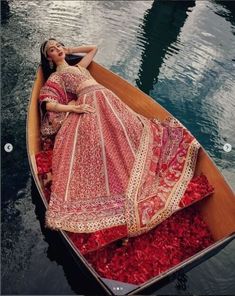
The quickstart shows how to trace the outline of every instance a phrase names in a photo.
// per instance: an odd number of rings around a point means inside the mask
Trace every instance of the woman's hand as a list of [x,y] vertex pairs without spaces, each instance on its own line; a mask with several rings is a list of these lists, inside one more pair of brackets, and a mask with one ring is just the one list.
[[87,104],[83,104],[75,105],[75,101],[73,100],[66,105],[55,102],[46,102],[46,109],[47,111],[58,112],[67,112],[84,113],[93,113],[95,112],[95,108]]
[[63,47],[64,53],[67,55],[71,54],[71,49],[67,47]]
[[95,112],[95,108],[94,108],[91,106],[87,104],[82,104],[80,105],[70,105],[71,111],[71,112],[78,113],[93,113]]

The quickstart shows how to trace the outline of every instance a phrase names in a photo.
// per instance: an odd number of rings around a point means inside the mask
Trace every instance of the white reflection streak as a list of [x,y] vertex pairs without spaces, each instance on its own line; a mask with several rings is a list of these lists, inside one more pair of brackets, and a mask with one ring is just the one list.
[[[52,1],[52,8],[53,6],[56,7],[60,6],[63,7],[71,7],[80,8],[84,7],[87,3],[86,2],[88,1],[67,1],[69,0],[64,1],[56,0],[57,1]],[[97,1],[89,1],[90,3],[95,2]]]

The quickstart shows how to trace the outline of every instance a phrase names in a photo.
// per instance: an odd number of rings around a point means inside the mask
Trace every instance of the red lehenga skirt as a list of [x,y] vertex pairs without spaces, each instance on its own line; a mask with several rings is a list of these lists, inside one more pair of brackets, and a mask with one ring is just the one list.
[[[120,238],[136,236],[147,232],[179,210],[203,198],[213,191],[205,176],[193,177],[198,153],[200,145],[188,130],[175,119],[169,118],[161,122],[157,119],[148,119],[136,113],[125,104],[110,90],[101,85],[92,85],[82,90],[75,104],[89,104],[95,108],[96,113],[82,114],[70,113],[55,137],[52,160],[52,181],[49,204],[46,214],[46,226],[52,229],[62,229],[68,231],[78,242],[81,252],[85,253],[98,249],[107,244]],[[43,156],[42,154],[37,156],[37,162],[39,166]],[[50,164],[46,170],[50,171]],[[47,150],[44,155],[49,155]]]

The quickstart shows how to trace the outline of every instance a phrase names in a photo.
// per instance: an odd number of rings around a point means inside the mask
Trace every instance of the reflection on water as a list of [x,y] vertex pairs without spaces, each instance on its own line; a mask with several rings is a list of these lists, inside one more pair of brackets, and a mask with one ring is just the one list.
[[3,24],[7,23],[7,21],[10,16],[10,10],[9,5],[7,0],[2,0],[1,3],[1,24]]
[[[221,149],[226,141],[235,147],[234,104],[235,89],[234,84],[235,54],[235,17],[234,4],[229,2],[185,1],[176,2],[150,1],[30,1],[3,0],[1,4],[2,50],[2,143],[12,142],[14,148],[11,153],[7,153],[2,149],[2,264],[2,291],[6,294],[69,294],[94,293],[97,289],[81,271],[65,248],[58,234],[44,229],[43,224],[43,211],[36,188],[32,183],[26,152],[25,137],[25,123],[28,102],[39,59],[39,48],[42,41],[50,36],[60,39],[68,46],[84,44],[97,44],[99,49],[95,60],[123,77],[150,95],[181,121],[197,138],[211,156],[231,185],[235,188],[234,151],[227,153]],[[234,253],[235,243],[232,243],[220,254],[187,274],[184,292],[176,282],[167,285],[156,293],[182,294],[197,293],[212,294],[216,291],[229,294],[235,289],[233,279],[234,262],[230,254]]]
[[141,27],[143,34],[137,36],[141,41],[144,36],[145,42],[143,48],[140,68],[138,78],[136,82],[137,86],[147,94],[153,88],[153,84],[156,84],[161,66],[167,51],[168,55],[177,55],[177,53],[180,49],[179,44],[177,44],[177,37],[187,17],[187,12],[195,5],[195,1],[180,2],[178,3],[174,1],[170,2],[154,1],[152,7],[146,11]]

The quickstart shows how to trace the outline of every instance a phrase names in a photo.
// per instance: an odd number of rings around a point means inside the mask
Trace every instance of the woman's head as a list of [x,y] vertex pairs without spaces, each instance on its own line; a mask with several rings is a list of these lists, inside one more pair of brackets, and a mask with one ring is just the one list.
[[77,64],[83,57],[84,56],[74,55],[66,55],[65,57],[64,44],[58,41],[54,38],[50,38],[42,43],[40,50],[41,56],[41,64],[45,80],[47,80],[50,75],[56,70],[56,66],[65,60],[68,64],[73,65]]
[[65,59],[64,44],[60,42],[53,38],[51,38],[42,43],[40,50],[41,56],[41,63],[45,79],[47,79],[50,75],[52,73],[56,70],[56,66],[60,63]]
[[55,39],[52,39],[52,38],[44,42],[41,49],[43,54],[48,60],[53,62],[57,65],[59,63],[64,60],[65,56],[64,49],[63,50],[64,45],[60,42]]

